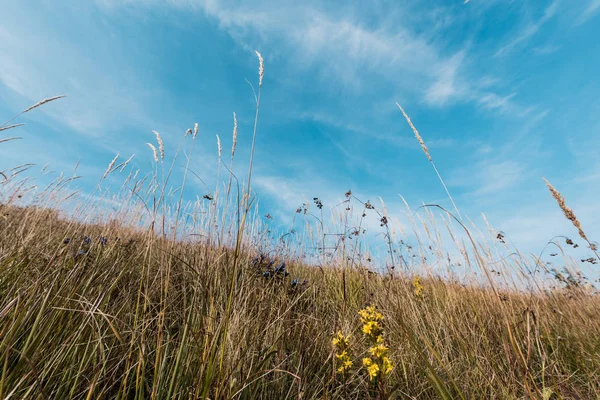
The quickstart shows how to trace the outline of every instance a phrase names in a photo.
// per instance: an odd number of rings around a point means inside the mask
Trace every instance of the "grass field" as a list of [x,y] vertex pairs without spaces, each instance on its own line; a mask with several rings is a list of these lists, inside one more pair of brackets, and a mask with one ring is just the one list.
[[[424,209],[424,217],[411,220],[425,234],[414,249],[407,249],[384,208],[346,194],[343,208],[327,223],[317,200],[300,208],[296,215],[309,221],[301,234],[305,242],[272,239],[256,212],[251,159],[246,177],[232,175],[237,131],[235,127],[231,157],[219,147],[219,169],[224,186],[195,202],[185,202],[186,171],[182,182],[172,183],[160,133],[152,150],[156,168],[137,174],[134,170],[124,179],[117,212],[101,206],[109,199],[75,201],[68,188],[75,178],[61,177],[34,195],[28,189],[26,165],[3,173],[0,217],[0,399],[85,399],[106,398],[129,399],[368,399],[407,398],[418,399],[591,399],[600,397],[600,300],[567,255],[576,242],[558,237],[555,242],[566,254],[561,272],[520,254],[498,261],[491,248],[504,242],[501,235],[486,240],[462,221],[459,210]],[[441,234],[450,236],[462,255],[462,276],[441,276],[429,272],[427,266],[447,261]],[[588,246],[592,263],[596,262],[596,249],[558,191],[548,184],[562,211],[578,230],[580,246]],[[379,239],[389,250],[388,256],[373,259],[362,243]],[[182,146],[188,166],[197,132],[192,128],[182,136]],[[366,218],[375,219],[384,235],[373,237],[362,226]],[[261,55],[254,135],[257,136],[263,68]],[[417,130],[413,131],[441,184],[445,184]],[[129,166],[115,158],[100,181]],[[447,219],[433,216],[433,210],[439,210]],[[318,251],[308,254],[306,241]],[[52,99],[48,99],[25,111],[32,111]]]

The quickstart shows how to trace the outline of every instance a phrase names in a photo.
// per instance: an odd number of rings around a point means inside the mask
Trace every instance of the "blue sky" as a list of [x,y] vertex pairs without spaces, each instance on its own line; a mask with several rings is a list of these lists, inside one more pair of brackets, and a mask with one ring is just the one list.
[[[600,130],[600,0],[565,1],[485,0],[334,2],[301,1],[123,0],[69,1],[24,0],[3,4],[0,18],[0,120],[5,120],[42,98],[64,93],[69,96],[21,118],[27,125],[18,132],[23,139],[0,146],[0,169],[27,162],[50,164],[54,171],[70,171],[80,158],[83,189],[92,189],[116,153],[126,158],[135,152],[134,165],[150,171],[153,158],[145,143],[154,141],[153,128],[162,134],[168,156],[174,152],[184,132],[198,121],[202,149],[192,163],[195,171],[206,178],[216,170],[216,133],[220,136],[226,153],[231,144],[232,112],[236,112],[239,124],[237,168],[241,172],[248,161],[255,101],[245,78],[257,82],[256,49],[265,57],[265,74],[255,161],[254,187],[260,198],[262,211],[271,213],[279,224],[287,224],[302,201],[318,196],[327,205],[336,204],[350,188],[363,200],[383,197],[391,214],[404,208],[399,193],[414,207],[424,202],[449,206],[444,191],[394,102],[403,105],[423,137],[462,214],[480,223],[482,212],[520,248],[538,252],[554,234],[577,235],[547,192],[541,177],[545,176],[563,193],[591,238],[600,237],[600,219],[596,207],[600,192],[599,134]],[[204,194],[201,184],[189,189],[189,198]]]

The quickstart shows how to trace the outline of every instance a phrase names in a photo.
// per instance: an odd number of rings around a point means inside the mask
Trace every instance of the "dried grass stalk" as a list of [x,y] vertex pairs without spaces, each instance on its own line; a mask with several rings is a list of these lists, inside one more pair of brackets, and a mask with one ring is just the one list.
[[21,139],[21,137],[9,137],[11,138],[6,138],[0,139],[0,143],[2,143],[14,140]]
[[155,134],[159,147],[160,157],[162,159],[164,159],[164,146],[163,141],[158,131],[153,130],[152,132]]
[[34,109],[52,101],[62,98],[66,97],[66,95],[58,95],[60,96],[56,96],[44,99],[37,103],[24,110],[23,113],[26,113]]
[[119,152],[115,157],[110,163],[107,168],[104,174],[102,179],[105,179],[106,177],[111,171],[117,160],[119,156]]
[[462,220],[462,217],[447,187],[432,158],[429,153],[428,149],[419,133],[413,124],[409,117],[401,106],[397,103],[396,103],[415,135],[422,148],[423,151],[430,162],[435,172],[455,210],[459,218]]
[[131,154],[133,155],[129,157],[123,164],[120,170],[121,173],[125,168],[126,168],[130,161],[134,158],[135,154]]
[[578,229],[578,232],[581,238],[589,242],[587,237],[582,229],[581,225],[571,208],[566,205],[565,198],[561,195],[559,191],[552,186],[552,185],[547,179],[543,178],[546,184],[552,195],[556,200],[559,206],[563,212],[566,218],[571,221],[574,226]]
[[4,131],[7,130],[21,126],[26,125],[22,123],[17,123],[19,124],[15,124],[4,127],[0,127],[0,131]]
[[430,162],[432,162],[432,159],[429,153],[428,149],[416,128],[414,126],[412,122],[409,117],[401,106],[397,103],[396,104],[400,110],[407,121],[409,125],[413,131],[425,154]]

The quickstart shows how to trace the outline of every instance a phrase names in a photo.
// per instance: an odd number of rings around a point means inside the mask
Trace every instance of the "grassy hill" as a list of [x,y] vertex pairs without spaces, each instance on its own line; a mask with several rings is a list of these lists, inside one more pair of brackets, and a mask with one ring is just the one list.
[[[182,203],[185,182],[167,185],[170,168],[164,166],[162,140],[157,133],[158,149],[151,145],[157,168],[150,174],[138,179],[130,174],[123,184],[125,208],[114,212],[90,201],[66,219],[56,206],[72,196],[62,191],[73,178],[61,178],[28,202],[23,167],[2,172],[0,218],[0,399],[74,398],[161,399],[300,399],[475,398],[588,399],[600,397],[600,300],[566,256],[562,272],[547,269],[538,258],[531,266],[521,254],[498,261],[487,243],[475,239],[471,229],[460,223],[458,233],[446,225],[420,220],[428,235],[412,250],[392,234],[388,212],[346,194],[348,212],[358,213],[358,226],[344,223],[342,233],[328,234],[322,218],[304,233],[321,249],[308,258],[298,243],[271,238],[252,211],[251,170],[241,191],[231,172],[226,193],[207,195],[192,205]],[[435,275],[426,268],[446,260],[438,239],[445,227],[460,251],[466,271],[478,271],[480,279]],[[378,265],[361,246],[364,218],[376,218],[390,255]],[[551,192],[593,255],[597,251],[558,192],[550,186]],[[112,160],[103,178],[128,165]],[[566,252],[577,244],[563,238],[557,245]],[[419,260],[410,265],[398,261],[411,254]],[[326,252],[325,235],[333,236],[334,247]],[[193,235],[177,235],[181,225]],[[415,129],[416,135],[431,162],[427,148]],[[193,128],[184,140],[196,140]],[[298,215],[309,215],[307,208],[299,208]],[[502,234],[493,238],[504,245]]]

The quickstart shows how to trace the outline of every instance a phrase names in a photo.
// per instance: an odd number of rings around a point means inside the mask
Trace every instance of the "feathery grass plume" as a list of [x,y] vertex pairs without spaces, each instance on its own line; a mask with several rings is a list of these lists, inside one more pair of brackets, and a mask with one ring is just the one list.
[[194,139],[195,139],[198,133],[199,128],[198,123],[195,123],[194,127],[193,138]]
[[164,145],[162,139],[158,131],[153,130],[152,132],[155,134],[159,147],[160,157],[162,159],[164,159]]
[[400,103],[396,103],[409,125],[413,131],[425,154],[430,162],[434,162],[433,161],[430,155],[427,147],[419,133],[413,124],[409,117],[404,110],[399,104]]
[[155,162],[158,162],[158,154],[156,149],[155,146],[150,143],[145,143],[152,149]]
[[115,163],[119,156],[119,152],[115,157],[110,163],[104,174],[102,179],[105,179],[107,175],[111,172],[112,169],[115,164]]
[[259,60],[259,87],[263,86],[262,85],[263,78],[264,74],[264,60],[261,54],[257,51],[255,51],[256,54]]
[[185,133],[184,137],[188,137],[187,136],[192,134],[192,129],[190,128],[188,128]]
[[546,184],[552,195],[556,200],[559,206],[563,212],[566,218],[571,221],[574,226],[578,229],[579,236],[586,241],[599,260],[600,258],[596,250],[596,245],[592,244],[588,238],[583,230],[579,221],[575,215],[572,209],[567,206],[564,198],[557,189],[555,189],[552,185],[547,179],[543,178]]
[[121,173],[125,168],[126,168],[130,161],[134,158],[135,154],[131,154],[133,155],[129,157],[123,164],[120,170]]
[[47,98],[29,107],[20,113],[6,121],[6,122],[0,124],[0,128],[5,127],[2,130],[10,129],[20,125],[21,124],[18,124],[6,127],[6,125],[17,118],[21,115],[30,111],[45,104],[50,102],[67,96],[63,95],[59,95],[61,96],[56,96],[49,98]]
[[409,117],[401,106],[396,101],[396,104],[402,113],[409,125],[413,131],[423,150],[426,156],[432,165],[432,166],[444,188],[454,208],[458,215],[458,216],[462,221],[462,217],[461,215],[440,174],[432,158],[429,153],[428,149],[419,133],[412,122]]
[[14,128],[25,125],[26,124],[20,123],[16,124],[15,124],[4,127],[0,127],[0,131],[2,131]]
[[58,95],[60,96],[56,96],[44,99],[26,109],[21,113],[26,113],[34,109],[52,101],[62,98],[66,97],[66,95]]
[[216,135],[218,150],[218,157],[221,158],[222,152],[221,142],[218,134]]
[[11,138],[6,138],[0,139],[0,143],[2,143],[14,140],[21,139],[21,137],[9,137]]
[[237,142],[238,126],[237,121],[236,114],[234,111],[233,116],[234,125],[233,128],[233,139],[231,155],[233,159],[233,155],[234,157]]
[[580,223],[572,210],[566,204],[564,196],[561,195],[559,191],[555,189],[552,185],[547,179],[543,178],[547,187],[550,191],[552,195],[556,200],[559,206],[563,212],[566,218],[571,221],[578,230],[580,237],[587,241],[588,239],[583,230]]

